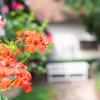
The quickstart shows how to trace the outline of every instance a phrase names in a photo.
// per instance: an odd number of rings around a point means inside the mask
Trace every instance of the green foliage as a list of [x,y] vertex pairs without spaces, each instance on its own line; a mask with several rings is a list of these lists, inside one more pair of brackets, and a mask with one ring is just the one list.
[[14,42],[12,41],[10,42],[8,42],[8,46],[9,46],[12,51],[13,49],[13,52],[17,52],[18,50],[18,49]]
[[67,6],[69,6],[73,11],[77,12],[77,15],[79,15],[81,19],[82,22],[87,26],[87,30],[91,33],[94,33],[97,37],[98,42],[100,42],[100,0],[66,0],[67,4]]
[[47,70],[46,72],[46,69],[41,66],[38,66],[36,70],[36,72],[40,73],[41,74],[46,74]]
[[8,97],[4,96],[0,96],[0,100],[9,100]]
[[27,94],[23,92],[18,96],[15,98],[11,100],[51,100],[52,98],[52,92],[49,88],[43,87],[36,87],[38,88],[34,88],[32,92]]
[[41,32],[41,33],[45,33],[44,32],[48,24],[47,20],[43,21],[40,26],[36,21],[35,23],[36,19],[36,15],[33,13],[32,12],[28,13],[21,11],[11,11],[8,15],[7,19],[6,32],[6,36],[8,39],[9,40],[15,40],[16,38],[16,34],[15,33],[20,30],[28,30],[32,31],[33,30],[37,30]]

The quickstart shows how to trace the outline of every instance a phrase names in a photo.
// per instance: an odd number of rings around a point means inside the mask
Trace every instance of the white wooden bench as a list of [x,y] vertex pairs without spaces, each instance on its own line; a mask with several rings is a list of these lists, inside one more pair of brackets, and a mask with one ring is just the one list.
[[66,62],[64,63],[48,63],[46,67],[47,67],[48,78],[48,82],[52,83],[53,82],[59,82],[74,81],[84,81],[88,80],[88,74],[89,64],[85,62]]

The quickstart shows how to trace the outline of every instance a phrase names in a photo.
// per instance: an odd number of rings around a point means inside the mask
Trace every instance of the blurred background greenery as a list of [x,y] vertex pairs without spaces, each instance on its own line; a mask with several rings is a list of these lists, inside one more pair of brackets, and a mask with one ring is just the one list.
[[66,4],[67,8],[68,6],[69,12],[70,12],[76,15],[77,16],[79,16],[82,23],[84,23],[87,28],[87,29],[90,33],[95,35],[97,37],[97,41],[99,44],[100,40],[100,6],[99,8],[100,4],[100,1],[98,0],[65,0]]

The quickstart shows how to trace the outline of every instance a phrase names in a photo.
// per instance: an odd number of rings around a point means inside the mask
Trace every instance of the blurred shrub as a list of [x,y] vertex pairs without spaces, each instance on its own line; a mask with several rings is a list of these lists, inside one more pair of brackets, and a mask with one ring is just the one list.
[[97,37],[98,42],[100,42],[100,0],[66,0],[67,4],[66,2],[67,6],[71,9],[69,10],[75,14],[72,15],[77,14],[75,15],[80,16],[82,22],[87,26],[87,30],[91,33],[96,35]]
[[35,14],[31,12],[29,13],[25,13],[22,11],[11,11],[8,15],[7,19],[6,32],[7,34],[6,35],[9,41],[10,40],[16,39],[16,35],[15,32],[21,30],[37,30],[44,34],[45,34],[45,30],[47,26],[47,21],[46,20],[40,23],[42,24],[40,26],[36,21],[36,15]]

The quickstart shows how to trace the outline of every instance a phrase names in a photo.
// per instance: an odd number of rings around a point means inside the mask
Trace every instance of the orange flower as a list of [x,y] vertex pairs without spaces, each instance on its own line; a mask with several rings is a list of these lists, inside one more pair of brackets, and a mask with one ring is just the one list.
[[25,85],[24,90],[27,94],[28,93],[32,91],[32,86],[31,88],[30,84],[26,84],[28,85]]
[[24,31],[22,36],[22,33],[23,32],[18,32],[17,35],[18,33],[18,40],[16,40],[16,44],[17,43],[21,41],[23,42],[25,50],[30,53],[34,53],[39,47],[39,49],[41,52],[45,52],[45,51],[47,47],[47,43],[45,43],[45,40],[42,34],[41,34],[37,31],[26,31],[25,33]]
[[31,74],[27,71],[24,70],[24,71],[18,73],[17,76],[19,78],[21,78],[25,81],[29,82],[33,79],[32,78]]
[[25,32],[24,33],[27,38],[30,34],[30,31],[27,31]]
[[40,42],[44,41],[43,37],[40,33],[36,33],[32,35],[32,40],[34,45],[38,45]]
[[26,79],[29,83],[32,79],[32,78],[31,74],[27,71],[22,72],[24,73],[25,81]]
[[33,44],[29,44],[31,45],[25,47],[27,52],[34,53],[36,50],[35,46]]
[[1,88],[6,90],[10,88],[10,80],[6,78],[3,78],[0,85]]
[[30,37],[26,37],[25,39],[25,43],[32,43],[32,39]]
[[44,40],[43,36],[39,33],[37,33],[36,36],[40,42],[43,42]]
[[13,83],[14,85],[14,87],[24,87],[24,80],[20,79],[21,78],[16,78]]
[[9,57],[10,58],[15,59],[16,57],[16,56],[9,47],[10,46],[5,45],[7,44],[1,43],[0,44],[0,58],[3,59],[1,58],[5,59]]
[[47,47],[47,44],[44,42],[43,42],[39,44],[38,48],[39,48],[41,52],[45,52]]
[[0,78],[4,77],[4,72],[3,68],[0,68]]
[[22,36],[22,31],[17,31],[16,33],[19,38],[23,37]]

